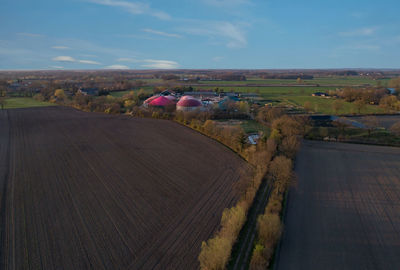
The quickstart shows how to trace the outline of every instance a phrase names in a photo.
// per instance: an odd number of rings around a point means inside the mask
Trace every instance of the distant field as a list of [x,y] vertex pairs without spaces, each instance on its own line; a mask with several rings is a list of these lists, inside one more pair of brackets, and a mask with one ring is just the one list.
[[24,108],[35,107],[56,106],[55,105],[54,103],[38,101],[32,98],[22,97],[18,97],[16,98],[6,98],[5,109]]
[[[376,80],[355,76],[346,77],[342,76],[343,77],[317,77],[312,80],[303,80],[302,84],[318,84],[322,87],[325,85],[345,86],[358,85],[362,85],[364,84],[377,85],[379,81],[383,86],[389,81],[388,79]],[[297,84],[297,80],[293,79],[268,79],[252,78],[245,81],[199,81],[199,83],[206,84],[214,84],[218,85],[231,84],[240,84],[244,85],[249,84],[275,84],[279,85],[279,84],[283,85],[290,84]]]
[[[337,89],[334,87],[316,87],[312,86],[308,87],[296,86],[283,86],[281,87],[277,86],[265,87],[257,87],[242,86],[238,87],[219,87],[217,88],[222,89],[226,92],[232,92],[254,93],[258,93],[262,96],[267,98],[285,95],[310,95],[315,92],[319,91],[324,92],[330,90]],[[203,89],[210,89],[212,90],[216,88],[208,87],[203,87],[197,86],[193,88],[198,90]]]
[[248,168],[247,164],[229,149],[201,134],[171,121],[135,118],[83,112],[65,107],[58,106],[44,108],[0,110],[0,269],[196,269],[200,268],[197,258],[200,251],[201,242],[210,238],[218,228],[223,209],[232,206],[240,195],[236,184],[242,172]]
[[[279,102],[283,105],[290,105],[303,107],[305,102],[310,102],[315,112],[327,114],[334,114],[335,112],[331,106],[335,99],[311,96],[312,93],[317,92],[327,92],[336,89],[335,87],[293,87],[238,87],[234,88],[230,87],[219,87],[227,91],[234,91],[254,93],[254,92],[259,93],[261,97],[267,100],[275,101]],[[343,102],[343,108],[338,112],[341,114],[345,114],[358,113],[358,111],[354,105],[354,104],[347,102]],[[381,113],[385,111],[378,106],[367,104],[361,111],[362,114]],[[196,89],[201,89],[200,87],[196,87]]]
[[[340,76],[336,77],[318,77],[311,80],[304,80],[303,84],[310,84],[310,86],[296,86],[296,80],[270,79],[250,78],[246,81],[199,81],[200,84],[204,84],[205,86],[197,86],[192,87],[196,90],[215,90],[217,87],[227,92],[258,93],[264,99],[264,103],[280,104],[285,105],[292,105],[298,107],[303,107],[306,101],[311,102],[316,113],[334,114],[332,107],[333,99],[320,98],[310,96],[315,92],[327,92],[330,90],[334,90],[341,86],[363,85],[364,84],[377,85],[379,81],[383,85],[387,84],[388,79],[378,80],[356,76]],[[359,113],[353,104],[344,101],[344,107],[339,113],[344,114]],[[361,112],[362,114],[383,113],[384,111],[377,106],[367,105]],[[120,97],[129,92],[129,91],[111,93],[112,96]],[[161,83],[160,79],[149,80],[148,83]],[[253,84],[266,84],[272,86],[258,86],[260,87],[250,86]],[[146,86],[145,88],[150,94],[152,91],[152,86]],[[216,86],[207,86],[205,84],[213,84]],[[294,86],[278,86],[292,84]],[[311,86],[319,83],[320,86]],[[246,87],[246,84],[251,85]]]
[[400,148],[309,141],[305,141],[296,159],[296,165],[297,185],[291,188],[288,198],[284,231],[275,269],[279,270],[340,269],[400,269]]
[[[332,103],[333,103],[335,99],[321,97],[303,96],[289,96],[282,99],[289,102],[291,102],[297,105],[304,106],[305,102],[310,102],[315,111],[320,113],[329,114],[336,114],[332,107]],[[347,114],[358,113],[358,111],[354,104],[355,103],[345,102],[343,100],[343,108],[337,113],[342,114]],[[362,114],[385,113],[383,109],[376,105],[372,105],[366,104],[364,108],[361,111]]]

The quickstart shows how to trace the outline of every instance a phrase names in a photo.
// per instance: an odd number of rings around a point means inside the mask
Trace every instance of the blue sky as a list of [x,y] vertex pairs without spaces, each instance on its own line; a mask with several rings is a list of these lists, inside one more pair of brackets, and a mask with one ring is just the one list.
[[137,69],[160,68],[229,68],[236,69],[325,68],[400,68],[400,0],[363,1],[317,0],[298,1],[293,0],[137,0],[0,0],[0,69],[83,69],[126,68]]

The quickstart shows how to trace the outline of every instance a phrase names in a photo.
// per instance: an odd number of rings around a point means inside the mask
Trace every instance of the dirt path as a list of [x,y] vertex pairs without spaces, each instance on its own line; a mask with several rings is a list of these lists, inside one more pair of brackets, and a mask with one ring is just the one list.
[[274,269],[400,269],[400,148],[305,141],[296,161],[296,172],[298,176],[298,186],[290,191],[285,219],[285,229],[276,263]]
[[253,204],[249,211],[245,224],[239,235],[237,243],[234,245],[231,259],[228,266],[228,269],[234,269],[236,270],[247,269],[248,265],[250,261],[254,242],[256,237],[257,229],[257,219],[260,214],[263,214],[269,198],[271,190],[271,186],[266,179],[264,180],[257,193]]

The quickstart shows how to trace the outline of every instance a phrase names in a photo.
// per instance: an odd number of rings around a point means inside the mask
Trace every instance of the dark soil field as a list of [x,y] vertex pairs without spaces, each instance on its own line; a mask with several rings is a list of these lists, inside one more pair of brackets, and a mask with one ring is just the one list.
[[0,111],[0,190],[1,230],[0,269],[195,269],[199,267],[197,259],[202,241],[208,239],[218,227],[223,209],[233,205],[239,195],[235,187],[241,171],[248,169],[246,163],[235,154],[220,144],[187,128],[170,121],[149,119],[136,119],[127,117],[83,112],[63,107],[32,108]]
[[296,161],[297,185],[290,191],[285,219],[285,228],[275,267],[275,269],[387,269],[400,269],[400,148],[307,141],[305,141]]

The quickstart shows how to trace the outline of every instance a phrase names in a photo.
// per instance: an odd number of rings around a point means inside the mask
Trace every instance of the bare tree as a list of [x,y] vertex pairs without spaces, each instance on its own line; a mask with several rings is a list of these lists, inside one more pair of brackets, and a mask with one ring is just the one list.
[[335,100],[332,104],[332,108],[335,112],[335,114],[339,114],[338,113],[342,108],[343,110],[343,102],[339,100]]
[[368,131],[368,137],[370,137],[372,131],[377,128],[379,124],[378,119],[374,116],[369,116],[365,118],[364,122],[366,127],[367,127]]

